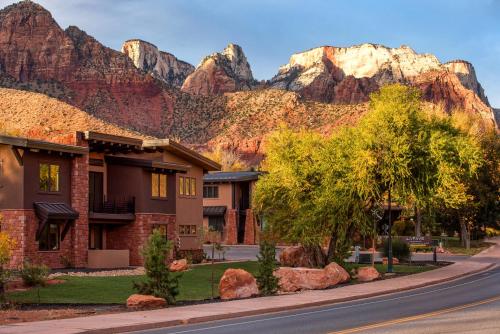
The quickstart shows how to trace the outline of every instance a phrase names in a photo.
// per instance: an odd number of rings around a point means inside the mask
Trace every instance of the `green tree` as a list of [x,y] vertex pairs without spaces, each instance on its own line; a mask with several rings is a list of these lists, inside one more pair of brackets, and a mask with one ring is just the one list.
[[178,277],[171,274],[167,265],[166,264],[167,255],[171,248],[171,242],[166,240],[164,236],[159,230],[155,229],[149,238],[142,251],[147,278],[145,282],[134,282],[134,287],[140,294],[153,295],[157,297],[163,298],[170,304],[175,304],[175,297],[179,294],[178,285]]
[[256,277],[260,293],[265,296],[272,295],[276,294],[279,286],[278,282],[278,278],[274,275],[274,271],[278,268],[278,264],[276,260],[276,249],[275,244],[267,241],[262,241],[260,244],[260,252],[258,256],[258,271]]

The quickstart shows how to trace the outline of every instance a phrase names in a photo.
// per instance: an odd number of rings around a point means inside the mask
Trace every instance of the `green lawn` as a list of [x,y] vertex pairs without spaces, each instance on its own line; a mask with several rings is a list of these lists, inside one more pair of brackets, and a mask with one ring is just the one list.
[[[144,276],[95,277],[75,277],[67,276],[61,278],[66,280],[66,283],[39,288],[40,303],[94,304],[123,304],[129,296],[135,292],[132,287],[132,282],[142,280]],[[211,275],[211,265],[194,266],[193,269],[183,273],[179,281],[180,289],[179,301],[207,299],[211,297],[210,279]],[[214,272],[215,282],[219,282],[224,271],[228,268],[240,268],[255,274],[257,270],[257,262],[249,261],[250,262],[227,263],[214,264]],[[8,293],[8,300],[23,303],[38,303],[37,288],[26,291]],[[414,273],[434,269],[427,266],[417,266],[398,265],[394,266],[395,273]],[[386,266],[375,265],[380,272],[385,272]],[[214,287],[215,296],[218,296],[217,283]],[[360,265],[352,265],[353,268]]]
[[469,250],[461,246],[460,240],[457,238],[449,238],[444,243],[444,248],[453,254],[462,255],[471,255],[469,256],[475,255],[488,248],[494,244],[486,242],[480,240],[471,240],[471,246]]
[[[431,266],[401,265],[394,265],[393,268],[394,273],[403,274],[411,274],[428,271],[434,269],[438,268],[437,267]],[[379,264],[375,264],[375,268],[381,273],[386,273],[387,269],[387,265]],[[348,265],[350,269],[364,266],[368,265],[354,264],[350,264]]]
[[[79,277],[67,276],[61,278],[66,280],[66,283],[44,287],[39,290],[41,303],[109,304],[114,303],[124,303],[129,296],[135,292],[132,286],[132,282],[144,279],[143,276],[94,277]],[[177,299],[180,300],[203,300],[211,297],[210,279],[211,277],[211,265],[194,266],[193,269],[183,273],[179,281],[180,294]],[[240,268],[255,274],[257,270],[257,262],[247,262],[214,264],[214,274],[215,282],[219,282],[224,271],[229,268]],[[27,291],[13,292],[8,294],[8,299],[12,301],[26,303],[38,303],[38,297],[36,289],[32,289]],[[214,287],[215,296],[218,296],[218,289],[216,283]]]

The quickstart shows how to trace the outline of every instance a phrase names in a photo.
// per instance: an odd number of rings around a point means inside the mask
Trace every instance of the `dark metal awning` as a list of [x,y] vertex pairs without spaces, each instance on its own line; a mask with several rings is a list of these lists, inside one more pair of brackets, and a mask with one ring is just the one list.
[[225,215],[226,209],[227,209],[226,206],[204,206],[203,209],[203,215],[206,216],[221,216]]
[[68,205],[64,203],[35,202],[34,205],[36,215],[40,219],[40,223],[37,232],[36,239],[38,240],[42,232],[49,221],[53,221],[60,222],[65,224],[61,236],[61,240],[63,240],[69,229],[70,223],[79,218],[79,213],[72,208]]

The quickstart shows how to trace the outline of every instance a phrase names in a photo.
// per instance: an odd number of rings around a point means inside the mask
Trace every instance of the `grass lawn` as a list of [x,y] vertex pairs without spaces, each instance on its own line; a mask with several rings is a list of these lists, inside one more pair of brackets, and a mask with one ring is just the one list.
[[[135,292],[131,285],[133,281],[143,280],[144,276],[95,277],[77,277],[68,276],[60,278],[66,279],[66,283],[39,288],[40,303],[94,304],[109,304],[116,303],[123,304],[129,296]],[[195,267],[181,275],[179,282],[180,288],[180,294],[177,299],[178,301],[197,300],[207,299],[211,297],[210,279],[211,275],[211,265],[204,265]],[[250,262],[227,263],[214,264],[214,281],[218,283],[224,271],[228,268],[240,268],[255,274],[257,270],[257,262],[249,261]],[[8,293],[7,298],[11,301],[25,303],[38,303],[37,289]],[[433,267],[425,266],[418,266],[396,265],[394,269],[396,273],[415,273],[433,269]],[[376,267],[379,272],[385,272],[386,266],[377,263]],[[218,288],[216,283],[214,289],[215,296],[218,297]],[[352,265],[353,269],[360,265]]]
[[448,239],[444,244],[445,249],[453,254],[467,255],[471,256],[477,254],[493,245],[492,243],[485,242],[481,240],[471,240],[471,246],[469,250],[462,247],[460,242],[458,238],[454,238],[452,239]]
[[[39,289],[41,303],[96,304],[101,304],[124,303],[129,296],[135,292],[132,286],[133,282],[143,280],[144,276],[93,277],[82,277],[66,276],[61,278],[67,281],[66,283],[48,286]],[[196,266],[191,270],[182,273],[179,282],[180,294],[176,300],[201,300],[211,298],[211,293],[210,282],[212,269],[210,264],[201,266]],[[224,271],[229,268],[238,268],[246,270],[254,274],[257,270],[257,262],[249,261],[250,262],[227,263],[214,264],[214,280],[218,283]],[[17,302],[28,303],[38,303],[37,288],[26,291],[12,292],[7,295],[8,300]],[[215,296],[218,296],[218,288],[216,283],[214,289]]]
[[[428,271],[431,270],[438,268],[433,266],[411,265],[413,266],[407,265],[394,265],[393,268],[394,273],[401,274],[411,274]],[[387,265],[385,265],[378,263],[380,264],[375,264],[375,268],[381,273],[386,273],[387,269]],[[350,263],[349,268],[356,268],[364,266],[368,266],[369,265],[361,264],[351,264]]]

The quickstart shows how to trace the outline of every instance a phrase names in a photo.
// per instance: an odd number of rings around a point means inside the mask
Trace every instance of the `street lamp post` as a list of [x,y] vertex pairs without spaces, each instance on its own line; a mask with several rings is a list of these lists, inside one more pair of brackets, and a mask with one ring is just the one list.
[[392,219],[391,198],[391,189],[389,184],[388,195],[388,217],[389,221],[388,238],[388,263],[387,272],[389,273],[393,273],[393,261],[392,242],[392,235],[391,230],[392,232]]

